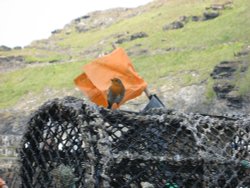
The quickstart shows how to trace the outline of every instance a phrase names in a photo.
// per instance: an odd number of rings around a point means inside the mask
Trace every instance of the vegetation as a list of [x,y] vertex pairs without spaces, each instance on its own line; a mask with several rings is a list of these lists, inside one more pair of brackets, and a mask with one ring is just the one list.
[[[239,89],[239,94],[242,96],[249,96],[250,98],[250,69],[248,69],[246,73],[245,73],[243,77],[241,77],[239,76],[237,80],[236,85]],[[244,59],[243,60],[243,61],[248,62],[250,62],[250,54]]]
[[[179,87],[207,82],[207,97],[210,99],[214,97],[212,89],[213,82],[210,78],[210,74],[216,64],[223,60],[230,60],[235,58],[234,54],[238,52],[245,46],[250,45],[250,4],[244,0],[235,0],[232,9],[226,9],[221,11],[219,17],[213,20],[196,22],[190,21],[183,28],[176,30],[163,31],[163,26],[179,19],[180,16],[201,16],[207,7],[211,4],[210,0],[201,1],[185,0],[169,0],[164,6],[152,7],[146,12],[135,17],[125,19],[116,23],[109,27],[101,29],[95,29],[88,32],[80,33],[75,30],[74,25],[71,25],[71,33],[62,32],[52,36],[48,40],[42,41],[37,41],[28,48],[6,52],[0,52],[0,56],[15,55],[23,55],[28,63],[37,62],[64,61],[65,63],[50,64],[49,66],[29,67],[6,73],[0,73],[0,108],[5,108],[16,103],[24,96],[31,92],[37,94],[47,88],[61,89],[74,87],[73,79],[81,73],[81,66],[90,61],[81,55],[81,52],[99,45],[100,41],[106,41],[101,49],[108,51],[112,49],[110,44],[116,40],[112,36],[119,33],[134,33],[144,31],[150,36],[148,37],[122,43],[120,46],[127,50],[133,49],[136,44],[141,44],[141,48],[146,49],[150,52],[155,52],[145,55],[131,56],[134,66],[139,73],[147,82],[155,87],[169,84]],[[239,79],[237,83],[240,93],[243,95],[250,93],[250,70],[247,75]],[[72,63],[67,63],[71,56],[76,61]],[[50,49],[46,45],[57,46]],[[222,0],[215,3],[224,3],[226,0]],[[172,49],[163,53],[164,49]],[[169,79],[160,79],[165,77]]]
[[42,92],[46,88],[53,88],[57,89],[66,88],[74,88],[73,80],[77,75],[81,73],[80,67],[82,66],[83,62],[76,62],[74,63],[52,64],[48,66],[42,66],[30,68],[26,68],[18,70],[13,72],[5,73],[0,74],[0,93],[1,97],[0,102],[0,107],[5,108],[16,103],[23,96],[31,92],[37,95]]

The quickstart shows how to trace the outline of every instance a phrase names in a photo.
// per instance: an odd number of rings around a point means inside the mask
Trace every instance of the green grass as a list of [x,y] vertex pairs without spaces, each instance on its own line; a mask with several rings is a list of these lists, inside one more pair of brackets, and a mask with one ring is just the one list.
[[0,108],[5,108],[14,104],[21,99],[21,97],[31,92],[38,94],[46,88],[52,88],[56,89],[67,88],[72,88],[72,90],[74,86],[73,79],[82,72],[81,67],[84,63],[75,62],[77,63],[52,64],[49,66],[38,67],[21,69],[17,71],[8,73],[0,74]]
[[[249,66],[246,72],[243,77],[239,77],[236,82],[236,87],[240,88],[238,90],[240,95],[242,96],[246,96],[246,95],[250,97],[250,69]],[[250,62],[250,53],[249,55],[242,59],[242,61],[249,62]]]
[[38,63],[49,62],[56,62],[64,60],[68,58],[68,56],[66,55],[64,55],[56,53],[50,53],[52,52],[48,53],[48,51],[45,55],[45,53],[43,54],[33,55],[29,55],[25,56],[25,60],[27,63],[40,62]]
[[[215,65],[224,60],[233,58],[235,52],[240,50],[242,45],[239,43],[235,44],[229,45],[224,45],[213,47],[203,50],[191,50],[193,49],[177,52],[172,52],[162,55],[157,55],[148,57],[137,57],[132,59],[136,69],[139,73],[147,82],[152,83],[158,82],[158,78],[169,76],[175,77],[175,74],[181,80],[179,84],[184,85],[188,85],[198,83],[203,80],[207,79],[212,71]],[[196,71],[199,76],[191,76],[187,72]],[[164,82],[163,85],[168,83]],[[187,73],[182,74],[186,71]]]
[[[165,5],[153,8],[146,12],[138,16],[122,20],[112,26],[102,29],[97,29],[84,33],[77,33],[72,26],[72,33],[68,35],[65,32],[52,36],[53,44],[59,46],[54,51],[46,50],[47,41],[39,41],[35,43],[32,48],[27,48],[18,51],[4,52],[0,52],[1,56],[10,55],[23,55],[27,62],[67,61],[71,55],[73,59],[80,59],[82,62],[58,64],[52,64],[48,66],[21,69],[13,72],[0,74],[0,108],[6,108],[16,103],[24,96],[31,92],[38,95],[46,88],[62,89],[65,88],[74,88],[73,80],[77,75],[81,73],[81,66],[85,63],[90,61],[81,56],[81,52],[90,49],[93,45],[99,47],[99,41],[106,40],[105,45],[100,47],[107,51],[111,50],[111,42],[115,41],[113,35],[119,33],[124,33],[128,31],[130,34],[142,31],[147,33],[149,37],[123,43],[119,46],[128,50],[137,44],[142,44],[142,48],[148,49],[148,51],[153,52],[159,49],[172,48],[177,49],[161,54],[132,57],[131,58],[136,69],[141,76],[147,82],[155,87],[159,87],[163,85],[172,85],[179,87],[200,83],[205,80],[207,84],[207,97],[210,101],[215,95],[212,89],[213,81],[210,76],[214,66],[224,60],[233,60],[236,52],[240,51],[242,47],[250,44],[250,4],[245,0],[235,0],[233,9],[224,10],[218,18],[209,21],[199,22],[188,22],[183,29],[167,31],[162,30],[163,26],[176,20],[181,16],[202,15],[206,7],[213,3],[209,0],[200,1],[190,0],[169,0]],[[249,69],[247,73],[244,77],[237,79],[237,86],[241,95],[246,95],[250,93],[250,72]],[[224,2],[227,0],[222,0],[215,3]]]
[[207,81],[206,90],[206,97],[207,101],[206,102],[208,103],[212,101],[216,95],[215,91],[213,90],[214,80],[211,78],[210,77]]
[[248,71],[246,73],[245,77],[243,77],[243,78],[239,80],[238,84],[237,84],[239,88],[239,92],[241,96],[245,96],[246,95],[250,96],[249,94],[250,92],[250,69],[248,69]]
[[29,48],[25,48],[21,50],[14,50],[6,52],[0,51],[0,56],[23,56],[25,60],[26,63],[35,63],[33,62],[40,63],[57,61],[64,61],[69,59],[69,55],[63,53],[52,51],[47,50],[43,49]]

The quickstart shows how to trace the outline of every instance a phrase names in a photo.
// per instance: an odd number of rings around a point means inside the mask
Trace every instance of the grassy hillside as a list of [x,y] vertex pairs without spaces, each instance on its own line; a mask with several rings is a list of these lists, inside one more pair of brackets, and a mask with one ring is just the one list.
[[[147,50],[146,54],[130,55],[136,69],[143,78],[153,87],[159,87],[163,85],[172,85],[177,88],[193,84],[198,84],[202,82],[207,82],[207,94],[209,98],[213,97],[210,74],[216,64],[224,60],[231,60],[235,58],[234,54],[240,51],[250,44],[250,4],[245,0],[233,0],[233,8],[220,10],[220,16],[212,20],[195,22],[189,20],[182,29],[163,31],[163,26],[177,20],[182,16],[201,16],[207,7],[214,3],[223,3],[227,0],[216,1],[206,0],[202,1],[188,0],[170,0],[168,1],[156,1],[144,7],[140,7],[141,10],[147,9],[136,16],[118,21],[110,26],[102,28],[94,28],[86,32],[78,32],[75,27],[74,22],[67,26],[62,32],[52,35],[49,39],[45,40],[37,41],[28,47],[21,50],[15,50],[8,52],[0,52],[0,56],[20,55],[24,56],[27,63],[37,62],[41,63],[53,61],[58,61],[63,63],[57,63],[46,66],[35,66],[23,68],[15,71],[4,73],[0,73],[0,108],[6,108],[17,103],[21,98],[29,93],[38,95],[47,88],[57,89],[59,90],[64,88],[69,89],[74,89],[73,80],[81,71],[81,66],[94,58],[83,53],[87,50],[96,50],[100,53],[112,50],[111,44],[117,40],[116,35],[127,33],[131,34],[139,32],[144,32],[148,34],[148,37],[125,42],[119,45],[128,51]],[[250,93],[250,74],[246,74],[247,76],[239,78],[236,81],[242,94],[246,94]],[[248,55],[246,61],[250,60]]]

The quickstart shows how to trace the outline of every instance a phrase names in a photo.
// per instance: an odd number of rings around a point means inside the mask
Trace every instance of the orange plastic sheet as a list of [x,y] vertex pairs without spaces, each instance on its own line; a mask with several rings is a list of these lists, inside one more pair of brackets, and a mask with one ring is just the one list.
[[90,100],[100,106],[108,107],[107,96],[108,88],[110,87],[112,78],[119,78],[124,85],[126,90],[125,95],[123,99],[120,104],[120,105],[131,99],[135,98],[141,94],[147,86],[146,82],[138,75],[125,51],[121,48],[118,48],[112,52],[112,53],[99,58],[86,65],[83,67],[84,73],[78,76],[74,81],[76,85],[84,94],[88,96]]

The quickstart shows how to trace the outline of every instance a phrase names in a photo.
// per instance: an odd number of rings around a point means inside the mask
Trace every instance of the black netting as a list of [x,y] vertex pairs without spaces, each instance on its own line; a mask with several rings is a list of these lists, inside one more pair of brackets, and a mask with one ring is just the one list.
[[94,108],[82,100],[71,97],[57,99],[44,104],[31,118],[24,136],[20,150],[20,177],[21,187],[30,188],[37,187],[41,188],[58,187],[84,187],[88,188],[95,187],[164,187],[168,188],[173,187],[246,187],[250,185],[250,141],[250,118],[246,116],[225,117],[221,116],[212,116],[197,114],[185,114],[173,110],[161,109],[153,109],[143,113],[128,112]]

